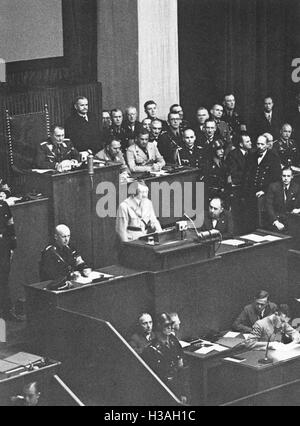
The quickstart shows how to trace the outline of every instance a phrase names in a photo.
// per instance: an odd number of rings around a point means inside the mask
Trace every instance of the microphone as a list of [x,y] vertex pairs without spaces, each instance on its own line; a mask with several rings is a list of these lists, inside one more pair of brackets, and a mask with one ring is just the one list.
[[193,220],[185,213],[184,212],[184,217],[188,219],[192,224],[197,236],[197,238],[200,238],[200,233],[199,233]]
[[271,364],[275,361],[273,359],[269,358],[268,354],[269,350],[270,343],[271,339],[274,334],[273,332],[269,337],[267,343],[265,354],[265,357],[261,359],[258,360],[258,363],[264,365]]
[[88,173],[91,177],[92,176],[94,175],[94,171],[93,162],[94,158],[93,155],[88,155]]

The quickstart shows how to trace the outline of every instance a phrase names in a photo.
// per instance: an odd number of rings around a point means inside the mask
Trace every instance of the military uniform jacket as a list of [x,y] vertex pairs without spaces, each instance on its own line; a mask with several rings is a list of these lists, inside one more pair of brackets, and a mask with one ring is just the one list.
[[169,346],[156,337],[151,344],[144,350],[143,355],[144,360],[148,363],[151,369],[153,369],[163,381],[167,381],[172,379],[176,377],[178,372],[178,366],[179,360],[183,358],[183,351],[181,346],[178,340],[174,335],[169,335]]
[[259,320],[268,316],[272,314],[277,310],[277,306],[275,303],[269,302],[265,308],[263,312],[263,316],[262,317],[257,313],[255,303],[246,306],[238,317],[235,321],[233,325],[233,330],[237,331],[241,333],[247,333],[251,332],[254,324]]
[[281,177],[281,169],[280,160],[278,156],[268,150],[260,164],[258,164],[258,159],[259,157],[257,152],[251,153],[247,156],[245,175],[245,182],[244,187],[245,195],[250,196],[255,196],[256,193],[263,190],[266,194],[270,184],[274,182],[280,181]]
[[241,130],[242,125],[246,125],[245,121],[243,119],[237,111],[235,110],[234,110],[231,115],[228,111],[224,110],[224,115],[223,113],[222,119],[228,124],[229,130],[232,136],[239,134]]
[[0,253],[4,251],[10,250],[14,250],[16,247],[16,237],[13,217],[10,209],[8,205],[5,201],[0,201]]
[[274,142],[274,150],[278,153],[280,160],[281,164],[284,166],[294,166],[298,167],[299,166],[300,158],[298,149],[296,144],[294,140],[292,139],[286,141],[282,139],[280,139]]
[[204,175],[205,169],[205,164],[204,151],[202,147],[195,145],[194,146],[194,147],[190,149],[185,146],[182,149],[179,153],[182,165],[201,169]]
[[284,187],[282,182],[277,182],[271,184],[267,193],[266,202],[266,209],[271,223],[273,224],[275,220],[286,220],[286,214],[291,212],[295,209],[300,209],[300,186],[296,182],[292,181],[288,190],[286,199],[285,201]]
[[68,277],[70,273],[77,271],[81,272],[88,267],[82,258],[74,248],[68,247],[59,247],[55,244],[47,247],[42,253],[40,265],[40,277],[42,281],[53,280]]
[[165,160],[167,164],[175,164],[178,162],[177,157],[177,151],[179,148],[179,153],[183,144],[182,141],[182,137],[180,132],[179,130],[179,135],[176,136],[171,130],[168,131],[162,132],[158,139],[158,143],[157,148],[158,146],[159,151]]
[[224,240],[232,237],[234,233],[233,229],[233,221],[231,213],[228,211],[223,211],[220,216],[215,227],[213,227],[213,221],[210,217],[208,213],[209,212],[205,212],[204,221],[201,231],[209,231],[213,229],[219,230]]
[[126,154],[127,156],[127,161],[129,168],[131,172],[144,172],[151,171],[153,163],[159,164],[161,168],[165,166],[165,161],[163,157],[157,147],[152,143],[148,143],[146,148],[146,152],[140,148],[137,144],[135,144],[129,147]]
[[131,338],[129,343],[132,348],[140,355],[142,354],[146,347],[148,347],[152,342],[155,337],[155,335],[152,331],[148,337],[148,338],[143,334],[135,333]]
[[37,167],[41,169],[56,169],[56,165],[61,162],[65,160],[70,160],[74,159],[78,161],[80,160],[78,151],[74,147],[72,143],[69,139],[65,139],[61,144],[54,144],[49,138],[49,140],[41,143],[38,149],[37,160]]
[[215,191],[223,192],[227,189],[229,172],[227,165],[224,160],[219,163],[221,164],[217,164],[213,159],[207,163],[206,177],[205,180],[209,189]]
[[130,122],[125,121],[122,125],[122,126],[124,130],[123,145],[122,149],[125,150],[131,145],[136,142],[137,137],[142,127],[141,123],[137,121],[134,124],[134,129]]
[[147,234],[147,229],[149,225],[157,232],[161,232],[162,230],[161,226],[156,217],[151,200],[143,198],[139,204],[135,198],[136,197],[131,196],[121,203],[118,210],[116,224],[116,231],[122,242],[131,241],[139,238]]

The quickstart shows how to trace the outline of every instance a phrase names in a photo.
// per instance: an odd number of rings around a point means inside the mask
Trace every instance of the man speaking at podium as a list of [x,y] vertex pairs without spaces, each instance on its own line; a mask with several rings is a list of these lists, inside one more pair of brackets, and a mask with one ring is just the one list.
[[152,202],[148,198],[149,188],[142,182],[138,182],[135,194],[132,195],[120,204],[117,214],[116,231],[121,241],[125,242],[135,240],[143,236],[153,232],[163,232],[160,224],[156,217]]
[[225,211],[223,201],[219,198],[213,198],[210,202],[209,207],[209,211],[205,213],[204,223],[200,231],[210,231],[214,229],[220,231],[223,240],[233,237],[233,222],[232,217],[230,212]]

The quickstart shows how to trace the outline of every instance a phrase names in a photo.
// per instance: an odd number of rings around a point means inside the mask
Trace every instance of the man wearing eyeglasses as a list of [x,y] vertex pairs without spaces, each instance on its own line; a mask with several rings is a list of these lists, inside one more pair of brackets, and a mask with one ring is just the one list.
[[168,131],[162,132],[158,140],[158,149],[165,160],[167,164],[179,164],[180,162],[178,154],[182,148],[183,142],[182,133],[180,127],[182,121],[180,117],[179,113],[168,113],[168,121],[169,127]]

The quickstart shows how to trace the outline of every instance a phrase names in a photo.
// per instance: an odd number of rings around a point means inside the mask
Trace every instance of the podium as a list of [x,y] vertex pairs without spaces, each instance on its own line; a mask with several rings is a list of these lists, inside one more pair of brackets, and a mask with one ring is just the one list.
[[165,270],[184,265],[190,264],[214,257],[215,255],[215,241],[200,241],[197,236],[194,230],[187,230],[184,238],[182,240],[180,233],[173,229],[153,235],[154,244],[148,243],[149,236],[142,237],[137,240],[121,243],[120,254],[120,261],[124,266],[143,271],[158,271]]
[[49,216],[50,228],[54,235],[54,228],[59,224],[65,224],[71,229],[71,242],[78,250],[89,264],[95,268],[108,265],[115,263],[116,258],[115,241],[115,218],[107,216],[99,219],[96,208],[99,197],[97,194],[97,188],[100,183],[105,182],[112,185],[115,190],[115,194],[118,200],[119,192],[119,174],[120,164],[103,167],[94,168],[93,185],[87,170],[81,170],[62,173],[29,173],[25,175],[25,190],[28,192],[35,191],[43,194],[49,197]]

